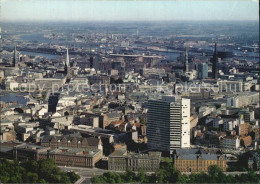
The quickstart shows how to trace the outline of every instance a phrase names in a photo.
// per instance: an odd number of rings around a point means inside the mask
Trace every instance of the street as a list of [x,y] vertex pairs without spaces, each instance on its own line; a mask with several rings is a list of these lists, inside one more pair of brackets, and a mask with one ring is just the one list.
[[77,184],[86,183],[90,183],[90,178],[94,177],[92,176],[97,176],[101,175],[105,172],[107,172],[107,170],[100,169],[96,168],[85,168],[73,167],[57,166],[63,170],[61,171],[68,172],[72,171],[74,172],[80,176],[80,179],[75,183]]

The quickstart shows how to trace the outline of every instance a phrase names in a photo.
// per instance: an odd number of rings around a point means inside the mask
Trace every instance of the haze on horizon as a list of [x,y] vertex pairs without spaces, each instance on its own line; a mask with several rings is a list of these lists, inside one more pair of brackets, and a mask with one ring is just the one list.
[[259,5],[257,0],[231,0],[227,1],[219,0],[201,0],[167,1],[143,0],[139,1],[113,0],[104,1],[100,0],[95,1],[93,0],[2,0],[2,8],[1,17],[2,21],[127,21],[169,21],[200,20],[204,21],[213,20],[222,20],[226,21],[230,20],[234,21],[245,20],[250,20],[259,21]]

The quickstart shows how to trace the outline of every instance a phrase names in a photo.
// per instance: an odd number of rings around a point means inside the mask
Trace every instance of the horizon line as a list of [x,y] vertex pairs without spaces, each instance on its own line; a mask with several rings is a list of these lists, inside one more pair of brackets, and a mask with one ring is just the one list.
[[141,22],[211,22],[209,21],[218,22],[231,22],[229,21],[236,22],[258,22],[259,24],[259,19],[251,20],[253,19],[245,19],[237,20],[232,19],[228,20],[221,20],[217,19],[207,20],[187,20],[189,19],[181,20],[182,19],[174,20],[46,20],[9,20],[7,19],[3,20],[2,18],[1,23],[17,23],[21,22],[22,24],[23,22],[30,23],[34,23],[51,22],[57,22],[55,23],[62,22],[60,23],[69,22],[80,22],[84,23],[93,22],[138,22],[136,23]]

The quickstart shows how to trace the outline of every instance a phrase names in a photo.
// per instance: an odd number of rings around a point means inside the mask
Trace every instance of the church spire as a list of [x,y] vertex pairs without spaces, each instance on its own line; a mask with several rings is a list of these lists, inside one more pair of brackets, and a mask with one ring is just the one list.
[[66,57],[65,68],[65,72],[67,80],[67,82],[69,82],[72,76],[72,73],[70,67],[70,63],[69,56],[68,47],[66,50]]

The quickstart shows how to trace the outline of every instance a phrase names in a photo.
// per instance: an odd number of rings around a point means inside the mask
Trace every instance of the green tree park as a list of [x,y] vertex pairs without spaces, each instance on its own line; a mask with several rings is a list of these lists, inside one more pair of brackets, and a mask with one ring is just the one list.
[[137,173],[127,170],[123,173],[109,172],[105,173],[102,175],[91,178],[91,183],[260,183],[260,175],[257,175],[254,171],[250,171],[246,174],[238,175],[234,176],[230,175],[227,175],[222,172],[220,168],[214,165],[209,167],[209,172],[193,173],[189,175],[182,174],[178,171],[175,170],[171,162],[164,162],[160,167],[158,171],[152,174],[146,174],[143,169],[139,169]]
[[76,174],[73,172],[68,172],[66,173],[56,166],[54,160],[50,159],[45,159],[37,161],[33,160],[23,161],[20,162],[16,161],[11,161],[4,159],[0,159],[0,183],[75,183],[80,177]]

